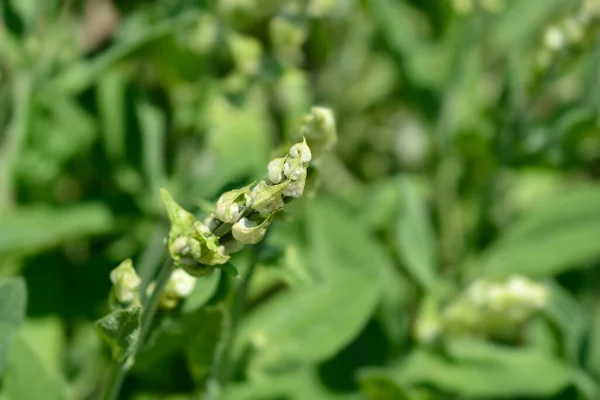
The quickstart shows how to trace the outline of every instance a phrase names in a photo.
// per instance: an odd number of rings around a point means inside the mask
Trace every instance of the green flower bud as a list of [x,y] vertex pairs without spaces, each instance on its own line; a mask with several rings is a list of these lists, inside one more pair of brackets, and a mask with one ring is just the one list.
[[246,244],[255,244],[259,242],[263,239],[275,213],[273,213],[258,225],[256,222],[251,221],[247,218],[243,218],[232,226],[232,233],[233,237],[240,242]]
[[254,210],[258,211],[261,215],[265,217],[283,208],[284,205],[282,195],[289,182],[287,181],[280,184],[268,186],[265,181],[261,181],[252,191],[251,196],[251,205]]
[[317,159],[323,154],[331,150],[337,141],[337,137],[335,125],[335,119],[332,110],[322,107],[313,107],[310,114],[304,115],[300,129],[300,134],[305,137],[313,153],[314,158]]
[[268,170],[267,175],[269,181],[275,184],[281,183],[285,178],[283,171],[283,167],[286,159],[283,157],[274,159],[268,164],[267,169]]
[[[208,226],[196,220],[193,215],[182,208],[173,200],[166,190],[162,189],[162,197],[166,207],[172,224],[167,243],[170,255],[174,262],[176,267],[181,267],[188,273],[193,276],[200,276],[209,275],[214,269],[212,266],[226,263],[230,259],[223,247],[219,245],[219,238],[216,237]],[[210,216],[207,220],[211,225],[216,225],[215,217]]]
[[161,195],[163,203],[167,211],[168,217],[171,223],[171,232],[177,233],[186,231],[192,226],[195,220],[194,216],[190,213],[181,207],[171,196],[165,188],[161,188]]
[[141,280],[133,268],[131,259],[126,259],[114,269],[110,272],[110,278],[114,286],[114,290],[115,296],[120,303],[130,303],[134,301],[137,295],[137,290],[141,282]]
[[223,194],[217,202],[216,217],[220,220],[226,223],[234,223],[239,220],[245,207],[250,199],[250,188],[252,184],[243,188],[230,191]]

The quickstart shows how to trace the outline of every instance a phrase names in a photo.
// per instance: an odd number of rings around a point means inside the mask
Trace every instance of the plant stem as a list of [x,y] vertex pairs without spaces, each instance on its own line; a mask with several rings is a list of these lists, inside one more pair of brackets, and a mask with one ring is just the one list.
[[110,372],[100,399],[109,400],[117,400],[122,385],[128,372],[133,365],[136,354],[145,340],[158,306],[160,297],[173,271],[173,264],[170,257],[163,265],[156,280],[156,285],[150,297],[144,302],[139,335],[131,355],[124,361],[114,365]]
[[250,283],[258,263],[258,256],[261,246],[261,244],[252,248],[249,268],[240,285],[235,296],[231,312],[230,327],[230,333],[227,344],[224,351],[221,369],[219,372],[218,378],[222,386],[225,386],[231,377],[232,373],[232,367],[231,352],[233,344],[235,340],[237,331],[247,297],[247,295]]

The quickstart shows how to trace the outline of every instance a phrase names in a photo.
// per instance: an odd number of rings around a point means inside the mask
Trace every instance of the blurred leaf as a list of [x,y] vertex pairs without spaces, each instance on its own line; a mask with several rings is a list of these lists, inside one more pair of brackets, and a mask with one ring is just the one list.
[[416,185],[409,178],[405,178],[400,181],[400,190],[402,194],[402,209],[397,226],[397,247],[405,266],[412,277],[424,287],[431,289],[437,281],[437,246],[434,232],[427,209],[427,205],[419,194]]
[[81,60],[60,71],[60,72],[45,90],[52,92],[68,94],[76,94],[86,89],[92,84],[109,68],[132,54],[143,46],[158,40],[174,33],[186,26],[187,23],[192,22],[197,18],[197,13],[193,12],[182,13],[176,17],[164,20],[139,32],[135,35],[127,35],[126,39],[122,39],[108,50],[89,60]]
[[259,377],[248,382],[234,384],[228,387],[225,393],[226,400],[238,400],[253,399],[268,400],[291,399],[298,400],[307,399],[330,400],[357,400],[362,398],[357,393],[337,393],[330,390],[324,385],[315,369],[307,366],[303,366],[287,372],[275,375],[271,378]]
[[218,349],[219,343],[227,337],[222,331],[227,328],[229,322],[226,314],[224,308],[205,308],[200,312],[196,312],[197,317],[195,319],[197,322],[193,328],[188,329],[189,335],[189,339],[186,343],[185,350],[187,364],[191,374],[196,381],[202,381],[208,374]]
[[275,365],[291,361],[321,361],[333,355],[358,334],[370,316],[378,300],[380,288],[379,282],[376,276],[354,272],[341,276],[336,280],[316,285],[316,286],[282,294],[265,304],[249,316],[240,333],[240,345],[250,340],[257,349],[257,364],[264,366]]
[[190,295],[185,298],[182,309],[182,313],[187,313],[194,312],[206,303],[213,295],[217,287],[220,274],[214,273],[205,277],[201,277],[197,279],[193,290]]
[[126,137],[126,111],[125,102],[126,78],[124,72],[117,68],[111,68],[101,75],[97,87],[96,97],[101,124],[103,142],[108,158],[113,162],[117,162],[122,161],[125,153]]
[[19,277],[17,278],[11,278],[0,280],[0,375],[2,375],[13,339],[25,317],[27,295],[25,283],[23,279]]
[[97,321],[96,324],[102,338],[111,348],[113,358],[118,361],[122,361],[130,355],[136,345],[139,334],[141,319],[141,308],[137,306],[132,306],[127,308],[114,311]]
[[600,312],[596,309],[593,315],[593,324],[588,335],[588,350],[585,359],[585,366],[596,379],[596,380],[600,381]]
[[563,389],[570,383],[572,376],[571,369],[552,356],[537,349],[516,349],[473,340],[459,340],[451,343],[448,348],[450,360],[422,350],[417,350],[411,354],[395,376],[398,381],[409,384],[429,384],[441,390],[452,392],[460,396],[477,397],[551,396]]
[[507,229],[496,243],[483,255],[482,266],[484,273],[488,276],[504,276],[512,274],[522,274],[532,276],[547,276],[557,274],[574,267],[579,266],[600,256],[600,243],[597,239],[600,235],[600,186],[589,186],[570,190],[554,198],[547,200],[537,208],[531,210],[519,221]]
[[164,151],[166,136],[166,123],[165,116],[159,108],[147,101],[141,100],[136,101],[136,109],[142,135],[143,157],[143,163],[144,171],[148,184],[148,189],[147,194],[142,198],[150,204],[150,210],[161,210],[162,206],[157,195],[152,194],[157,194],[166,181],[166,164]]
[[387,270],[392,269],[391,261],[379,243],[367,231],[364,225],[357,219],[352,217],[352,213],[330,201],[318,201],[311,204],[307,211],[308,236],[310,252],[309,256],[313,273],[322,280],[336,279],[339,275],[344,275],[352,271],[383,276]]
[[0,257],[30,254],[49,248],[70,240],[83,238],[92,235],[104,234],[113,229],[114,222],[111,213],[104,205],[96,204],[82,204],[72,206],[68,208],[54,208],[42,207],[17,209],[3,216],[0,220]]
[[[380,295],[382,322],[393,341],[402,341],[407,332],[406,328],[409,321],[404,311],[411,294],[410,283],[396,271],[394,264],[382,246],[369,231],[365,225],[348,211],[334,203],[322,200],[313,202],[308,209],[307,217],[308,221],[308,242],[307,246],[310,271],[319,280],[326,281],[334,281],[340,277],[355,272],[380,278]],[[365,207],[371,207],[370,201]]]
[[26,340],[32,350],[39,359],[40,363],[49,371],[58,370],[62,367],[63,362],[63,358],[66,342],[64,335],[64,328],[62,320],[56,316],[49,316],[41,318],[30,318],[26,320],[21,329],[19,334]]
[[529,1],[518,1],[510,2],[506,10],[500,17],[494,27],[492,35],[494,41],[501,50],[518,49],[525,44],[536,43],[537,34],[547,20],[558,12],[568,4],[569,0],[548,0],[543,2]]
[[4,380],[4,390],[9,400],[33,399],[62,400],[66,400],[69,398],[67,390],[67,386],[56,370],[49,370],[41,361],[25,339],[19,334],[15,341],[10,353],[8,366]]
[[575,364],[578,362],[582,349],[582,341],[585,333],[588,329],[590,324],[590,320],[584,308],[563,288],[559,285],[553,282],[548,285],[549,293],[549,297],[543,311],[551,321],[555,323],[561,331],[562,337],[561,337],[566,357],[570,361]]
[[358,379],[361,392],[367,400],[388,400],[392,399],[399,400],[408,400],[404,390],[398,383],[388,376],[387,372],[372,368],[361,370]]
[[196,181],[194,186],[202,189],[200,195],[204,197],[211,196],[231,182],[242,178],[250,181],[264,174],[270,153],[272,128],[268,116],[264,91],[258,87],[252,87],[248,92],[242,105],[237,105],[220,96],[215,98],[208,110],[208,132],[206,149],[208,153],[203,154],[203,168],[193,172],[201,174],[193,177]]
[[10,124],[7,128],[0,149],[0,212],[8,205],[12,203],[13,191],[14,167],[25,145],[30,127],[30,123],[32,107],[32,99],[33,87],[32,78],[28,75],[24,73],[18,75],[14,78],[12,94],[13,110],[13,115],[11,119]]

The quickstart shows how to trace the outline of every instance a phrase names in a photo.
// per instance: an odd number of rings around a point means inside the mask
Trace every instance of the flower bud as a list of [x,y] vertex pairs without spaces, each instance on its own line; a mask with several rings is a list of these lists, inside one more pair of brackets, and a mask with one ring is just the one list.
[[250,185],[243,188],[230,191],[223,194],[218,200],[215,214],[218,219],[226,223],[234,223],[239,220],[246,205],[250,198]]
[[269,186],[263,180],[252,190],[251,197],[251,204],[253,209],[257,211],[263,216],[267,216],[276,211],[282,209],[284,205],[282,195],[289,182],[284,182],[280,184]]
[[337,141],[337,137],[335,123],[335,119],[332,110],[324,107],[313,107],[310,114],[304,115],[300,129],[300,134],[305,137],[312,153],[311,157],[317,159],[323,154],[331,150]]
[[287,186],[283,192],[283,196],[298,198],[302,196],[306,182],[307,173],[306,169],[299,169],[297,174],[294,174],[294,178],[289,181]]
[[273,213],[258,225],[247,218],[243,218],[232,226],[232,234],[235,239],[244,244],[255,244],[261,241],[265,235],[268,227],[273,217],[274,213]]
[[267,175],[269,181],[275,184],[281,183],[285,178],[283,171],[283,167],[285,162],[285,157],[281,157],[283,158],[278,158],[274,159],[268,164],[267,169],[268,170]]
[[174,298],[178,298],[178,299],[187,297],[192,291],[194,287],[196,282],[196,278],[192,276],[187,273],[182,269],[175,269],[170,277],[164,290],[164,295],[168,297]]
[[289,151],[289,155],[293,158],[300,158],[302,163],[307,163],[311,161],[312,157],[311,151],[309,147],[306,142],[306,138],[303,138],[303,142],[295,144],[291,147]]
[[168,216],[171,223],[171,231],[176,233],[184,231],[190,228],[195,220],[193,215],[181,207],[171,196],[165,188],[161,188],[161,192],[162,200],[164,204],[167,211]]
[[114,286],[114,293],[117,300],[123,303],[130,303],[135,299],[139,285],[141,284],[141,280],[133,268],[131,259],[126,259],[121,264],[111,271],[110,278]]

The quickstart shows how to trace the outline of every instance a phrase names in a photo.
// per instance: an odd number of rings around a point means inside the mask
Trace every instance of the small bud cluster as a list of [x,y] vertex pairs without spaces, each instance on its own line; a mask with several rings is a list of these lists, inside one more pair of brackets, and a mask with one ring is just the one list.
[[307,139],[315,159],[318,160],[321,155],[331,150],[337,142],[336,125],[334,115],[331,109],[320,107],[313,107],[310,113],[306,114],[301,121],[300,134]]
[[224,247],[219,244],[219,239],[206,225],[201,222],[196,220],[194,216],[177,204],[165,189],[162,189],[162,198],[166,208],[171,224],[171,228],[167,244],[168,249],[176,267],[182,268],[188,273],[193,276],[202,276],[210,274],[213,270],[212,266],[226,263],[229,259]]
[[193,276],[202,276],[211,274],[216,266],[225,264],[230,258],[229,253],[236,248],[236,243],[247,244],[255,244],[262,240],[276,213],[282,209],[286,199],[301,197],[304,191],[308,165],[312,158],[311,151],[305,140],[292,146],[286,156],[272,160],[268,165],[266,177],[257,184],[252,184],[242,188],[229,191],[221,195],[217,202],[215,212],[202,222],[196,220],[194,216],[176,203],[166,190],[162,189],[162,196],[171,224],[171,228],[167,244],[169,252],[176,266]]
[[509,326],[518,326],[529,319],[546,304],[548,295],[546,289],[541,285],[521,276],[513,276],[506,280],[497,282],[485,280],[479,280],[473,283],[464,294],[444,311],[442,317],[446,328],[451,331],[494,333],[498,329]]
[[141,279],[137,274],[133,267],[131,259],[126,259],[118,266],[111,271],[110,275],[110,279],[113,284],[113,293],[117,301],[123,304],[128,304],[132,303],[138,299],[138,289],[141,283]]
[[583,45],[590,33],[596,27],[600,14],[600,3],[596,0],[589,0],[583,2],[577,13],[564,17],[547,27],[543,33],[542,42],[543,46],[538,50],[537,57],[537,63],[540,68],[547,68],[555,57],[560,54],[569,52]]

